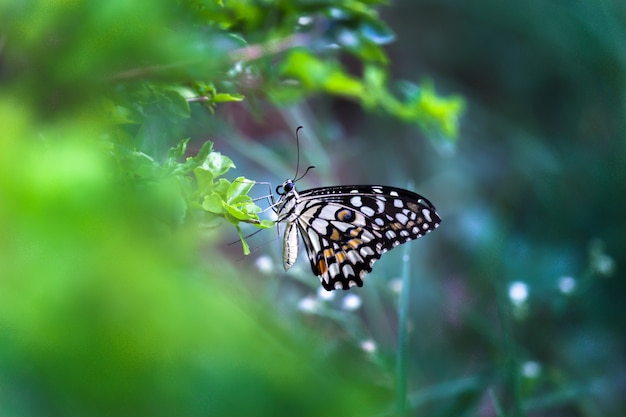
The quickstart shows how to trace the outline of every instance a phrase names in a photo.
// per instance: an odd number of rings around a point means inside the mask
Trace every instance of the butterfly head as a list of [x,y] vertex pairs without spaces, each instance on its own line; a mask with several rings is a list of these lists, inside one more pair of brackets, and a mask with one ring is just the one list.
[[282,185],[276,187],[276,193],[281,196],[281,197],[291,193],[297,194],[295,191],[295,182],[296,182],[305,177],[308,172],[316,166],[309,166],[304,173],[299,177],[297,177],[297,169],[296,172],[296,177],[293,179],[288,179],[284,181]]
[[294,184],[294,180],[290,179],[285,180],[282,185],[276,187],[276,193],[281,196],[282,196],[289,193],[293,190],[295,186]]

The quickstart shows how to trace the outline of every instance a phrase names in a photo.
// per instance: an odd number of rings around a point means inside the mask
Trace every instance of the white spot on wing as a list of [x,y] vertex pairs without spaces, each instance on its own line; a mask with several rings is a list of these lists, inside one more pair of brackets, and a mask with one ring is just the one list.
[[344,264],[342,268],[341,267],[344,276],[347,277],[351,276],[355,276],[354,270],[353,270],[352,266],[348,264]]
[[401,213],[397,213],[396,215],[396,219],[402,224],[404,225],[408,222],[408,218],[405,214]]
[[374,252],[372,248],[368,246],[362,246],[360,249],[360,254],[364,257],[374,255]]
[[362,261],[362,260],[359,255],[355,250],[350,250],[352,251],[347,252],[347,257],[349,261],[353,264],[356,264]]
[[358,208],[362,206],[362,200],[360,196],[355,196],[350,199],[350,202],[353,206]]
[[374,215],[375,213],[374,209],[368,206],[364,206],[361,208],[361,212],[366,216],[370,217]]
[[363,232],[360,237],[363,242],[366,243],[367,243],[374,239],[375,237],[372,233],[367,230],[363,230]]
[[313,228],[309,228],[307,232],[312,245],[315,252],[320,252],[321,248],[319,240],[319,236]]
[[328,226],[328,221],[323,219],[317,218],[311,222],[311,226],[320,234],[325,234],[327,226]]
[[393,204],[394,204],[395,207],[400,208],[404,206],[403,201],[399,199],[395,199]]
[[336,211],[337,211],[335,206],[329,205],[327,205],[322,208],[318,216],[324,219],[334,219]]
[[428,222],[432,222],[431,214],[430,210],[426,209],[422,209],[422,213]]

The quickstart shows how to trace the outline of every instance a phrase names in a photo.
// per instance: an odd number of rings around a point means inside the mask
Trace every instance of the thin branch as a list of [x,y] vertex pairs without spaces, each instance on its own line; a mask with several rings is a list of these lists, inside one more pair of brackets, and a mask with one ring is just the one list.
[[[251,45],[231,51],[226,55],[230,64],[241,61],[247,62],[259,59],[263,57],[280,53],[292,48],[304,45],[308,36],[300,34],[296,34],[280,40],[271,40],[264,44]],[[198,64],[202,62],[202,59],[194,59],[175,63],[149,66],[130,69],[116,74],[112,77],[112,81],[124,80],[143,77],[148,75],[161,73],[172,69],[176,69]],[[202,102],[207,100],[198,100]]]

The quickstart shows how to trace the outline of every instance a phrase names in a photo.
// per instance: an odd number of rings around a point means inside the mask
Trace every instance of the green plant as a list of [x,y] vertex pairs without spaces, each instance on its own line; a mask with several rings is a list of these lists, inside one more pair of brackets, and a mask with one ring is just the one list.
[[[212,142],[189,137],[199,119],[219,118],[220,108],[238,103],[283,109],[321,94],[351,100],[373,114],[415,124],[434,141],[454,141],[463,101],[436,95],[431,82],[392,84],[389,74],[390,63],[382,46],[394,36],[378,15],[376,1],[181,1],[131,2],[116,0],[71,2],[8,1],[0,3],[0,63],[2,67],[0,113],[3,126],[1,143],[0,216],[0,321],[1,407],[12,415],[119,415],[228,414],[341,415],[371,413],[387,395],[387,389],[369,385],[361,362],[324,357],[320,341],[286,332],[266,301],[236,285],[241,277],[222,262],[213,232],[207,236],[199,232],[224,220],[237,228],[245,253],[250,252],[241,232],[242,222],[261,228],[272,227],[249,194],[255,182],[240,175],[233,179],[224,178],[236,166]],[[247,403],[238,402],[240,391],[252,396]],[[199,260],[205,244],[208,261]]]

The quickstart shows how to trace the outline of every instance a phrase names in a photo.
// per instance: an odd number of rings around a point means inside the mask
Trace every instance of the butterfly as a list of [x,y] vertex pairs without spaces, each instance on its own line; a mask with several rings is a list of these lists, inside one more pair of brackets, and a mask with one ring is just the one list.
[[299,255],[299,235],[303,240],[313,273],[319,277],[323,288],[329,291],[340,289],[347,290],[354,286],[362,287],[364,275],[372,271],[373,264],[386,252],[399,245],[423,236],[439,226],[441,219],[432,203],[422,196],[410,191],[394,187],[374,185],[336,186],[316,188],[299,192],[295,186],[295,180],[289,179],[275,189],[280,198],[273,207],[277,215],[277,222],[285,223],[283,246],[283,263],[285,270],[291,269]]

